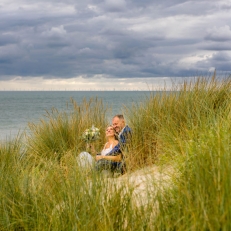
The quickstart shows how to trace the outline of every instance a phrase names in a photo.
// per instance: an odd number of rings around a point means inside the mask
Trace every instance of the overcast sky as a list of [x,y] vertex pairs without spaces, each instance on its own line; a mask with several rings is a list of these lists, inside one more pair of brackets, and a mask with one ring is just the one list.
[[178,77],[182,78],[199,75],[206,75],[216,70],[222,73],[231,73],[231,0],[119,0],[0,0],[0,90],[31,89],[69,90],[82,89],[142,89],[151,85],[156,87],[165,81]]

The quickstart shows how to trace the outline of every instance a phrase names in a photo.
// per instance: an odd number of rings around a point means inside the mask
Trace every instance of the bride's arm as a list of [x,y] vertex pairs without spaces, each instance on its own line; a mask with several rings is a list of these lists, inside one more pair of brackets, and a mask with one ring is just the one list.
[[121,152],[119,144],[118,144],[116,145],[115,145],[111,151],[111,152],[106,155],[100,155],[96,156],[96,161],[100,160],[101,159],[109,160],[117,162],[120,162],[122,159],[122,152]]
[[97,155],[96,158],[97,161],[101,159],[109,160],[117,162],[120,162],[121,160],[121,154],[114,156],[109,156],[105,155],[107,156]]

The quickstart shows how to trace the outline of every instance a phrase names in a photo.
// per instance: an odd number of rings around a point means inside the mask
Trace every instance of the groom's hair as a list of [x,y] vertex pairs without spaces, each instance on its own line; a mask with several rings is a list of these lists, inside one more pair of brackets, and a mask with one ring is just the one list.
[[113,118],[117,117],[118,118],[121,120],[124,120],[124,116],[122,114],[118,114],[113,117]]

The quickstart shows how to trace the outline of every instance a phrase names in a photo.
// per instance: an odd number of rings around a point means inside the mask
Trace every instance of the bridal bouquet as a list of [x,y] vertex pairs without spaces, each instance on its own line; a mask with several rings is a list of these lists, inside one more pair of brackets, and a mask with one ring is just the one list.
[[85,141],[89,143],[98,139],[100,135],[100,132],[98,128],[94,127],[94,125],[92,125],[92,127],[85,130],[82,136],[82,137]]

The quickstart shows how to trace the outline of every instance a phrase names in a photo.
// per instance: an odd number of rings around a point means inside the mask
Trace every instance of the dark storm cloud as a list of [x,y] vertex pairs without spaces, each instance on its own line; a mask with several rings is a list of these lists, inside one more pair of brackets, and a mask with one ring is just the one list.
[[220,51],[210,57],[206,62],[202,61],[197,64],[203,68],[209,64],[211,66],[218,67],[220,68],[217,68],[219,71],[228,73],[230,75],[231,57],[230,53],[224,52],[225,51]]
[[204,50],[219,51],[231,51],[231,45],[230,41],[225,42],[220,43],[214,42],[205,43],[207,44],[203,46],[200,48],[206,49]]
[[197,70],[206,71],[213,67],[217,68],[230,69],[230,64],[228,60],[217,59],[218,55],[230,57],[231,23],[231,5],[224,1],[198,1],[168,0],[164,1],[158,0],[154,1],[148,0],[141,1],[117,0],[106,0],[66,1],[62,0],[54,1],[41,1],[18,0],[17,2],[9,0],[2,0],[0,4],[0,78],[15,76],[42,76],[46,78],[58,77],[63,78],[69,78],[79,76],[90,78],[95,75],[100,74],[109,78],[114,77],[122,78],[137,77],[180,76],[188,76]]
[[205,37],[206,40],[216,41],[220,42],[227,41],[231,41],[231,30],[229,25],[225,25],[225,26],[219,28],[215,27],[214,27],[208,31]]
[[11,35],[4,35],[0,36],[0,46],[7,46],[5,45],[17,43],[17,37],[15,37]]

